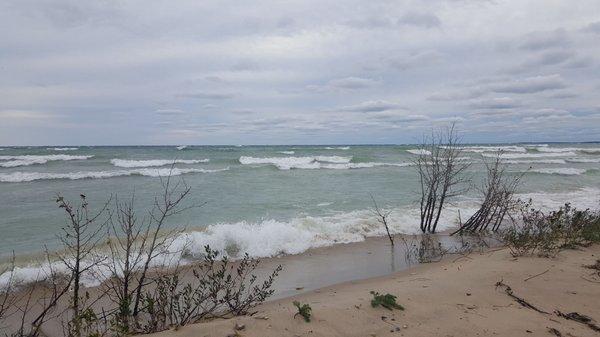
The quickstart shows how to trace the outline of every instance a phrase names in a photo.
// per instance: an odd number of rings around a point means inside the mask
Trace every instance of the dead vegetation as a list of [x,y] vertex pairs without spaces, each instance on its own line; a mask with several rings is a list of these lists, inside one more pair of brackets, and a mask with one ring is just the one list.
[[453,125],[447,129],[437,132],[432,132],[431,136],[424,139],[420,148],[420,153],[414,163],[418,173],[420,186],[420,197],[419,201],[420,211],[420,228],[423,233],[435,233],[444,207],[449,200],[465,192],[463,185],[468,181],[463,174],[470,165],[461,159],[462,149],[459,137]]
[[499,152],[492,162],[484,161],[487,174],[482,184],[478,189],[482,196],[482,201],[478,210],[466,221],[459,225],[459,229],[452,233],[452,235],[457,234],[482,232],[486,231],[497,232],[507,217],[512,218],[512,215],[517,208],[519,204],[514,196],[522,178],[523,174],[512,176],[507,173],[507,167],[502,161],[502,152]]

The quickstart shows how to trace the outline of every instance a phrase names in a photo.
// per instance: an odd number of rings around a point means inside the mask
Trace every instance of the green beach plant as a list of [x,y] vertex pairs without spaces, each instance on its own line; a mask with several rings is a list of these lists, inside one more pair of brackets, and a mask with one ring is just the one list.
[[311,321],[312,309],[309,304],[303,304],[298,301],[293,301],[293,305],[297,308],[298,312],[294,315],[294,318],[299,315],[302,316],[306,323]]
[[371,301],[371,306],[376,307],[381,306],[389,310],[393,310],[395,309],[400,310],[404,310],[404,307],[396,302],[397,296],[388,293],[386,294],[381,294],[374,291],[369,292],[373,295],[373,299]]

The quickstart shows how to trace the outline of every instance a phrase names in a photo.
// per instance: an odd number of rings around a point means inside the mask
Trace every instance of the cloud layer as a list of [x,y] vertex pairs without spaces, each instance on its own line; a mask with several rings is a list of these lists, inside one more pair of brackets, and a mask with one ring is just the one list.
[[599,141],[600,127],[600,33],[600,3],[595,0],[580,0],[577,6],[557,0],[489,1],[472,0],[392,1],[259,1],[251,3],[231,1],[140,1],[21,0],[0,2],[0,145],[71,144],[233,144],[340,143],[408,143],[418,141],[423,131],[455,121],[469,142],[536,141]]

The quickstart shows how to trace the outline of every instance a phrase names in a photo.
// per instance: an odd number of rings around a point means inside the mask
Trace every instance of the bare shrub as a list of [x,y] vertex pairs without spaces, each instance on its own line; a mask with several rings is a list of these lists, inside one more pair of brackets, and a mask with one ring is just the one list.
[[90,272],[104,261],[105,257],[97,254],[97,250],[103,239],[102,233],[109,219],[108,212],[109,200],[95,213],[90,213],[89,204],[85,195],[81,194],[79,203],[76,207],[59,195],[56,200],[59,207],[65,211],[68,220],[67,225],[62,228],[63,234],[58,237],[64,248],[56,256],[69,271],[71,289],[70,310],[71,316],[66,323],[66,334],[70,337],[92,336],[100,333],[94,329],[96,317],[91,306],[99,299],[90,299],[90,294],[82,290],[82,278],[86,273]]
[[384,226],[389,240],[392,246],[394,245],[394,239],[390,231],[388,223],[389,217],[392,211],[390,210],[386,210],[380,209],[376,201],[372,195],[371,194],[371,198],[373,203],[373,209],[372,211],[376,217],[378,222]]
[[173,183],[170,175],[161,179],[162,189],[161,195],[156,197],[152,208],[147,216],[139,217],[135,210],[135,194],[128,201],[120,202],[117,198],[114,206],[115,210],[108,227],[109,247],[110,252],[107,266],[111,275],[105,285],[107,295],[117,305],[117,311],[112,320],[112,329],[119,335],[129,334],[133,330],[131,325],[136,321],[144,295],[144,288],[153,282],[147,278],[153,261],[171,245],[172,241],[181,230],[165,230],[165,223],[169,218],[190,208],[200,206],[184,206],[183,202],[192,190],[183,180]]
[[462,174],[470,165],[466,162],[462,161],[460,157],[462,150],[459,137],[453,124],[450,128],[436,133],[432,132],[431,137],[425,138],[420,148],[421,152],[415,161],[415,166],[419,174],[420,190],[420,228],[423,233],[435,233],[442,212],[445,204],[448,200],[464,192],[460,185],[466,181]]
[[479,190],[482,196],[482,201],[479,208],[465,223],[460,225],[459,229],[451,234],[467,232],[488,231],[496,232],[503,223],[507,216],[511,217],[518,205],[518,201],[514,197],[516,191],[524,174],[513,176],[508,175],[506,171],[506,166],[502,161],[502,152],[499,152],[492,162],[484,161],[487,174]]
[[441,243],[435,235],[427,234],[422,235],[406,236],[401,236],[401,240],[405,247],[405,261],[410,264],[415,262],[422,263],[439,262],[449,251],[443,247]]
[[9,315],[15,300],[13,292],[13,288],[15,285],[14,277],[15,265],[15,257],[14,252],[10,261],[6,267],[0,270],[0,277],[5,276],[6,280],[4,285],[0,285],[0,328],[2,327],[2,323],[3,318]]

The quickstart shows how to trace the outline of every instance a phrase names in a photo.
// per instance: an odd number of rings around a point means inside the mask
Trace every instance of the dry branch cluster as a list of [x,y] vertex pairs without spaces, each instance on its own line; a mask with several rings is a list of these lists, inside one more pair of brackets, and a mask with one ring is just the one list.
[[502,161],[502,152],[499,152],[492,162],[484,161],[487,174],[479,190],[482,196],[482,201],[479,208],[465,223],[461,224],[459,228],[455,233],[486,231],[490,230],[494,232],[498,231],[503,223],[507,216],[511,217],[519,204],[514,196],[523,174],[512,176],[506,172],[506,166]]
[[460,145],[460,139],[453,126],[440,133],[432,133],[429,139],[425,139],[420,149],[420,154],[414,162],[419,175],[420,191],[420,228],[423,233],[435,233],[444,207],[448,200],[464,192],[462,185],[466,180],[463,174],[470,164],[461,160],[462,149]]

